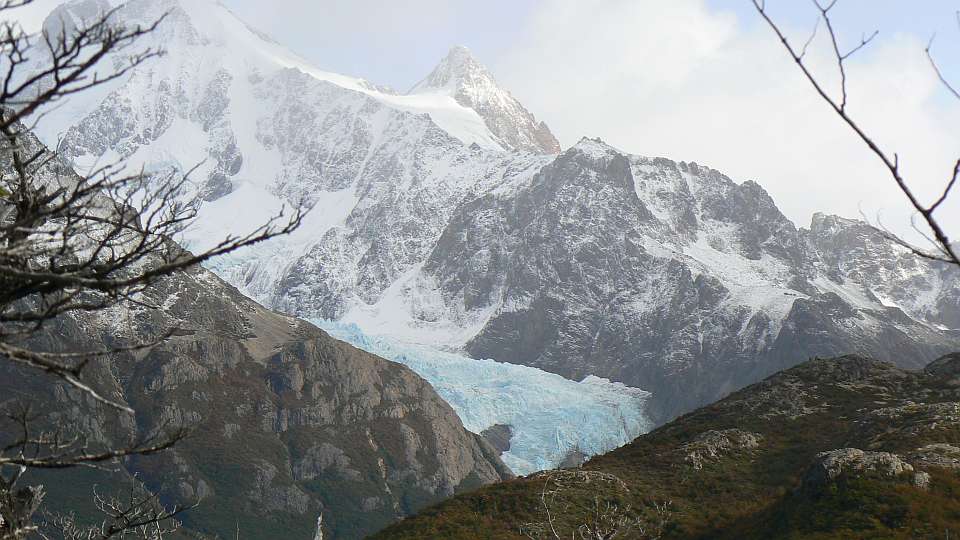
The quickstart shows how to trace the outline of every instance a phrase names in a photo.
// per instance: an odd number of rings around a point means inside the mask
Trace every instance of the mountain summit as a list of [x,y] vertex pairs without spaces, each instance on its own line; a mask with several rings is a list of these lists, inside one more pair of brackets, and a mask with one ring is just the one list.
[[453,47],[434,70],[424,79],[416,85],[409,93],[414,94],[429,92],[439,89],[457,91],[467,86],[496,85],[492,77],[486,68],[475,59],[468,48],[459,45]]
[[508,92],[500,88],[490,72],[476,60],[467,47],[455,46],[432,72],[409,92],[409,95],[440,93],[453,97],[460,105],[475,110],[484,120],[488,128],[500,141],[503,146],[543,154],[555,154],[560,152],[560,144],[544,122],[538,122],[534,115],[528,111]]

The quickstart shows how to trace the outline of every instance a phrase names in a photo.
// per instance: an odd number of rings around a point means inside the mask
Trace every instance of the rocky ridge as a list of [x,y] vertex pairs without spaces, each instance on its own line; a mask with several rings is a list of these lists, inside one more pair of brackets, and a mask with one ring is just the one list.
[[412,88],[410,95],[441,92],[452,96],[459,104],[476,111],[484,120],[487,126],[504,147],[539,154],[558,154],[561,150],[560,144],[544,122],[540,122],[509,93],[499,86],[490,72],[474,58],[467,48],[456,45],[427,77]]
[[596,140],[584,140],[539,170],[529,182],[515,188],[494,190],[458,206],[419,275],[408,282],[410,303],[428,291],[441,297],[442,305],[474,314],[484,322],[464,345],[470,355],[528,364],[575,379],[597,373],[654,392],[651,414],[661,422],[807,358],[856,351],[915,368],[960,346],[960,332],[951,322],[960,309],[957,299],[960,271],[921,260],[864,223],[817,214],[809,229],[796,229],[757,183],[738,184],[716,171],[698,165],[628,155]]

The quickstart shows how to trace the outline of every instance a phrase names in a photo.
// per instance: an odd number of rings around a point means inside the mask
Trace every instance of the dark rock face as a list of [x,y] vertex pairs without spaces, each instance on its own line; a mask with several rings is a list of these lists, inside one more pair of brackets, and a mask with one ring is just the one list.
[[[89,373],[98,386],[137,410],[136,427],[145,432],[165,422],[190,427],[194,434],[169,453],[131,461],[126,467],[174,503],[203,498],[203,506],[186,519],[189,530],[228,536],[239,514],[259,520],[258,531],[287,531],[291,523],[309,535],[320,512],[331,538],[358,538],[424,506],[462,490],[512,476],[487,441],[465,430],[454,412],[425,381],[406,368],[350,347],[304,322],[267,311],[203,269],[163,281],[146,293],[144,301],[165,306],[163,312],[120,309],[66,321],[43,342],[61,350],[94,350],[106,344],[146,340],[175,325],[186,330],[142,355],[121,355],[93,368]],[[134,425],[112,430],[113,415],[59,388],[49,396],[51,407],[98,427],[92,431],[102,440],[117,440]],[[37,387],[36,375],[6,371],[0,382],[0,394],[11,396],[16,388]],[[233,508],[230,520],[218,520],[219,508]]]
[[513,434],[513,430],[510,425],[496,424],[485,430],[479,434],[500,454],[509,451],[511,445],[510,440]]
[[572,469],[581,467],[587,460],[589,456],[586,455],[576,448],[572,448],[568,453],[564,459],[559,465],[558,468],[563,469]]
[[934,361],[926,366],[925,371],[935,376],[942,377],[954,384],[960,384],[960,357],[960,353],[954,353],[945,356]]

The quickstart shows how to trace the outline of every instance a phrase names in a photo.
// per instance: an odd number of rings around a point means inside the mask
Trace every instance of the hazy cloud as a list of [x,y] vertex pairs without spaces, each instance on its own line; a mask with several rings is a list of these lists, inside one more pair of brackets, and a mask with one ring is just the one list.
[[34,32],[39,31],[46,16],[58,5],[64,3],[64,0],[35,0],[30,4],[16,8],[10,11],[9,15],[17,21],[26,32]]
[[529,0],[490,0],[482,2],[471,0],[278,0],[267,2],[260,0],[223,0],[235,13],[323,68],[369,79],[377,84],[390,84],[403,92],[427,75],[453,45],[467,45],[484,58],[494,58],[507,53],[525,26],[528,17],[537,7],[537,3]]

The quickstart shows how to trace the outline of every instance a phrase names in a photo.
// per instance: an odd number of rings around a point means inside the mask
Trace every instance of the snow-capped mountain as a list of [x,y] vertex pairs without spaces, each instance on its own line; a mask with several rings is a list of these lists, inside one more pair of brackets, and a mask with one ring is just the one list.
[[[267,249],[263,255],[274,262],[233,269],[231,275],[255,296],[276,305],[300,304],[325,317],[342,316],[348,298],[359,297],[371,301],[405,269],[424,258],[452,210],[468,190],[483,190],[509,176],[530,174],[549,157],[509,154],[478,113],[440,91],[400,96],[381,92],[368,82],[317,70],[245,26],[222,6],[211,1],[134,0],[115,15],[121,24],[148,24],[166,13],[168,19],[142,45],[164,48],[166,55],[139,68],[130,77],[82,95],[50,113],[38,130],[45,142],[57,144],[81,169],[126,157],[134,167],[145,164],[150,171],[172,166],[184,172],[200,164],[190,175],[209,204],[190,239],[196,247],[215,240],[225,231],[242,232],[266,220],[283,206],[304,203],[313,208],[305,228],[282,249]],[[63,5],[47,21],[48,33],[64,23],[95,16],[112,4],[107,0],[86,0]],[[323,286],[331,293],[300,299],[271,298],[277,279],[284,279],[284,291]],[[290,262],[311,251],[310,260],[323,263],[323,268],[282,274]],[[496,97],[508,95],[485,86],[484,91]],[[332,228],[349,220],[350,229]]]
[[[364,81],[316,70],[243,24],[222,7],[206,0],[132,0],[116,17],[127,22],[148,22],[166,11],[172,13],[154,38],[169,53],[98,93],[68,103],[41,124],[47,142],[65,133],[61,149],[82,166],[121,156],[152,171],[169,165],[184,170],[206,159],[193,176],[207,201],[186,240],[199,247],[263,222],[283,205],[305,201],[313,210],[295,235],[219,260],[213,269],[259,302],[291,314],[357,324],[365,332],[510,363],[534,366],[578,380],[593,374],[652,392],[651,413],[661,422],[811,356],[857,352],[911,366],[960,347],[960,279],[956,270],[918,259],[864,223],[817,215],[808,230],[795,227],[756,182],[739,183],[700,165],[631,155],[589,138],[557,156],[555,140],[463,49],[457,48],[408,95],[395,95]],[[84,0],[64,7],[75,19],[106,4],[107,0]]]
[[453,48],[429,76],[419,83],[410,91],[408,95],[422,95],[437,94],[451,96],[460,104],[477,112],[484,120],[487,126],[504,147],[518,149],[530,152],[555,154],[561,151],[560,145],[545,123],[540,122],[509,93],[498,85],[490,72],[481,64],[475,60],[467,48],[459,46]]
[[[518,152],[488,129],[477,112],[456,102],[454,96],[426,90],[406,96],[387,93],[364,81],[315,70],[243,24],[221,6],[212,2],[133,0],[116,14],[118,24],[147,24],[166,13],[166,21],[141,46],[162,47],[166,54],[108,87],[66,103],[39,126],[46,141],[58,141],[65,156],[86,168],[125,157],[132,168],[188,170],[199,163],[191,175],[205,201],[200,218],[184,239],[189,247],[203,248],[264,223],[283,207],[304,202],[311,210],[302,228],[291,237],[216,261],[213,268],[267,305],[287,311],[331,318],[341,317],[359,297],[374,303],[397,277],[425,258],[453,210],[467,193],[481,193],[508,178],[528,176],[551,157]],[[479,403],[471,397],[493,390],[480,388],[473,374],[493,361],[467,367],[468,357],[446,356],[448,382],[459,372],[471,376],[460,385],[447,384],[446,399],[460,404],[458,411],[478,433],[499,423],[514,434],[505,455],[519,472],[556,467],[573,448],[591,455],[622,445],[652,425],[642,413],[645,392],[616,385],[571,382],[533,368],[501,366],[504,374],[517,380],[499,386],[503,395],[491,396],[497,414],[470,412],[461,405]],[[471,73],[492,110],[503,103],[533,120],[474,60],[460,58],[470,73],[453,72],[457,89],[467,88]],[[51,34],[102,14],[114,4],[105,0],[66,3],[49,16],[45,30]],[[370,350],[404,362],[395,347],[348,332],[342,336]],[[418,367],[426,378],[439,383],[425,356],[442,354],[420,347]],[[550,399],[526,398],[542,388],[554,389]]]
[[[960,271],[918,258],[864,223],[818,214],[808,229],[798,229],[782,214],[764,190],[755,182],[736,183],[718,172],[696,164],[630,156],[596,140],[584,140],[542,168],[528,183],[496,189],[460,205],[434,249],[417,274],[393,289],[399,298],[388,298],[385,305],[442,306],[428,317],[410,317],[413,329],[432,319],[456,321],[462,312],[482,321],[464,344],[471,356],[532,365],[576,379],[592,373],[652,391],[653,417],[665,420],[805,359],[843,351],[866,352],[913,368],[959,346]],[[376,306],[364,309],[382,319],[394,318]],[[360,323],[374,329],[374,321]]]

